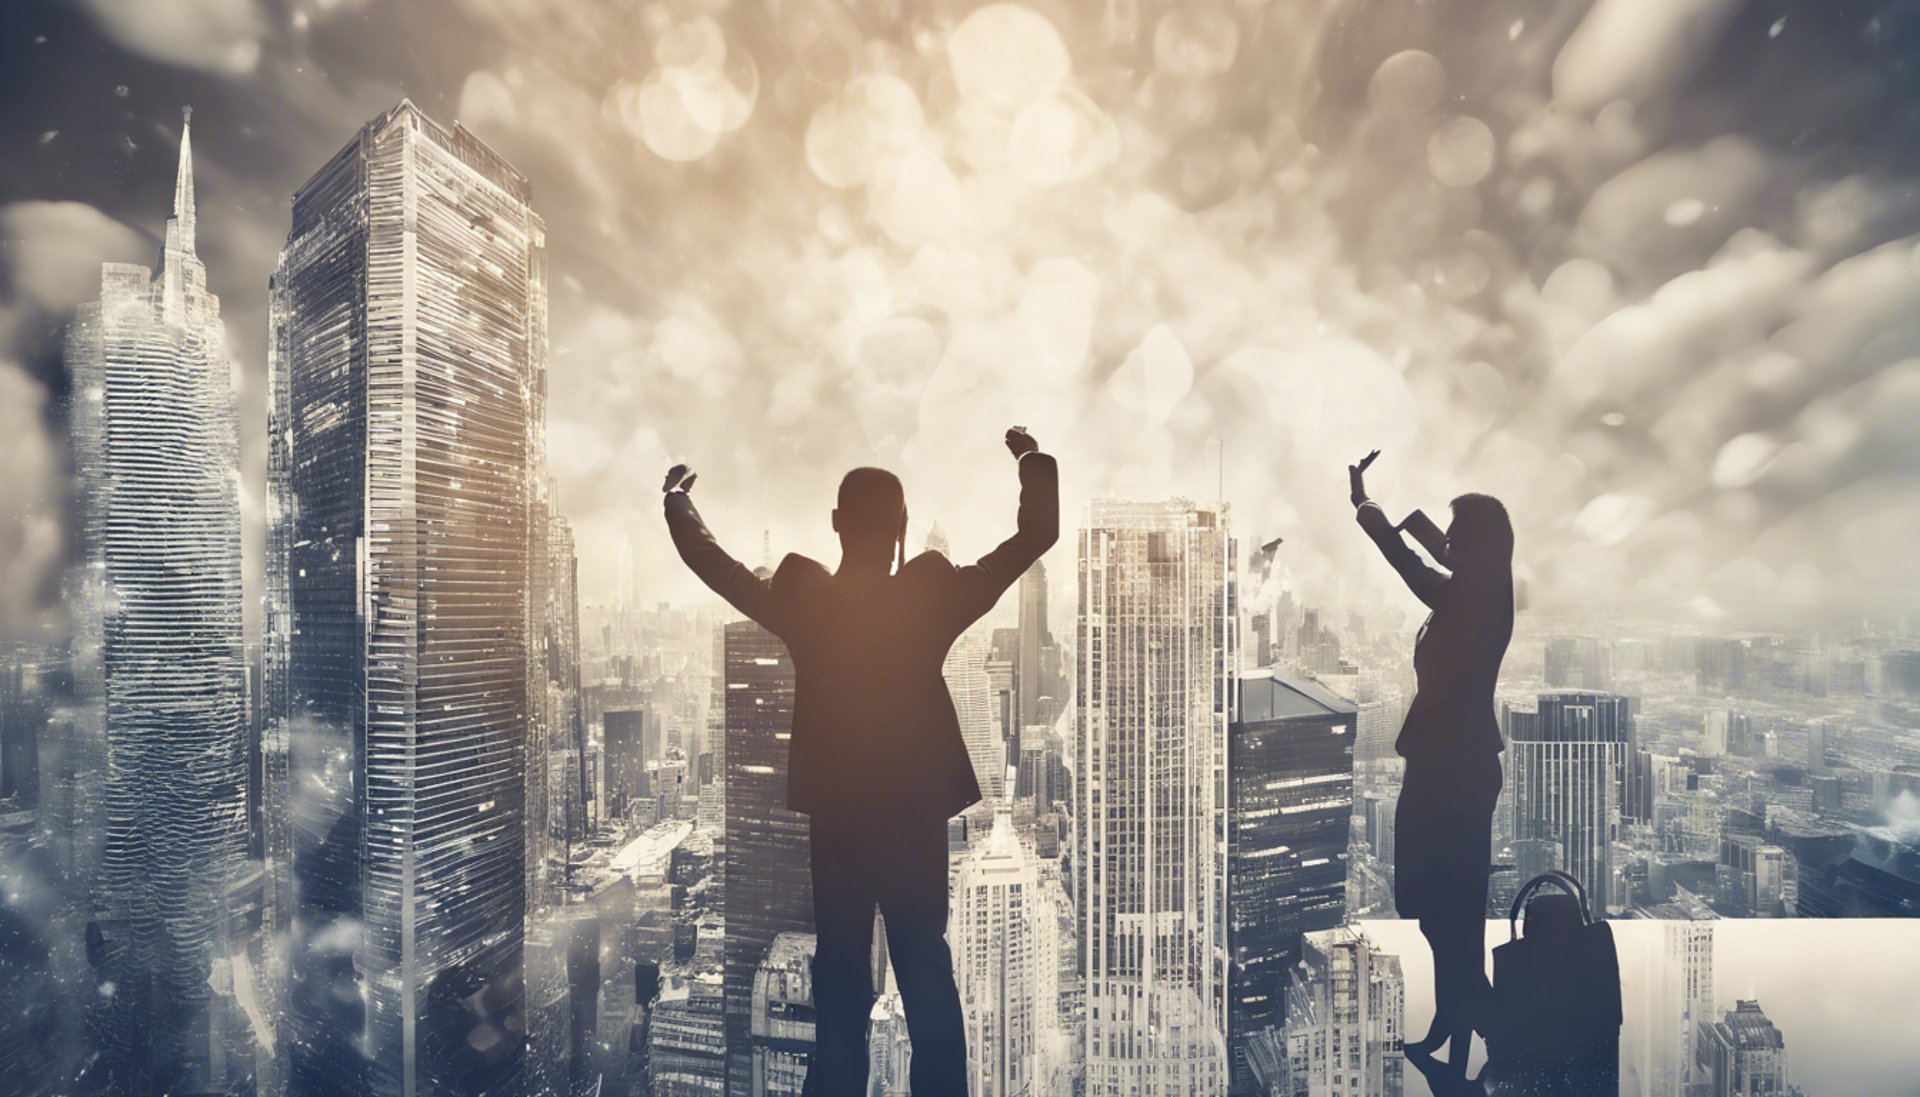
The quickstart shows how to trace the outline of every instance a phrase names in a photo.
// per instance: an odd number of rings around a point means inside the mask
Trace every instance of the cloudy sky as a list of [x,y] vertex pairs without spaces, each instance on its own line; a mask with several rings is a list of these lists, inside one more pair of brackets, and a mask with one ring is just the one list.
[[[1920,598],[1920,236],[1920,4],[1770,0],[1308,0],[1162,3],[531,0],[14,0],[0,42],[0,613],[10,632],[48,624],[67,533],[58,325],[95,290],[100,260],[150,257],[165,220],[182,105],[193,104],[202,247],[236,355],[249,500],[263,493],[265,285],[287,227],[288,195],[365,121],[402,96],[471,128],[528,173],[550,232],[552,463],[580,544],[584,595],[611,596],[621,543],[632,541],[644,600],[690,596],[659,523],[656,482],[670,460],[692,460],[716,530],[750,559],[761,541],[830,556],[829,493],[847,466],[882,462],[904,473],[917,526],[939,519],[959,555],[984,550],[1011,523],[1013,478],[997,436],[1021,422],[1061,457],[1070,514],[1095,494],[1227,496],[1245,541],[1286,536],[1282,564],[1309,597],[1365,598],[1386,579],[1349,522],[1343,465],[1379,446],[1374,488],[1394,512],[1479,488],[1509,501],[1537,604],[1659,606],[1683,620],[1907,602]],[[1070,575],[1070,542],[1051,561]]]

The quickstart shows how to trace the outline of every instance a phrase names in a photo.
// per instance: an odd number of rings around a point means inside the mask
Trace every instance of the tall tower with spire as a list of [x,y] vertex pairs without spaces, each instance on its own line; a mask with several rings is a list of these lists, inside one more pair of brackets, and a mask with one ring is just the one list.
[[246,697],[238,478],[237,414],[219,309],[195,249],[196,216],[189,123],[183,123],[173,203],[157,265],[104,264],[99,299],[79,309],[65,346],[72,379],[72,433],[82,497],[83,574],[75,668],[105,749],[99,825],[75,840],[98,843],[100,870],[94,882],[103,1067],[117,1092],[234,1092],[257,1085],[253,1049],[271,1042],[251,985],[262,896],[260,871],[248,858]]

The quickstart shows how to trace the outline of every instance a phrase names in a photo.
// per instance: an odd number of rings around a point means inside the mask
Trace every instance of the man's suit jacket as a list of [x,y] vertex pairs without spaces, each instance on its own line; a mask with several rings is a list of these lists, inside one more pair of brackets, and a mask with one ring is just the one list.
[[682,559],[716,593],[785,642],[795,664],[796,690],[789,758],[788,807],[808,814],[839,813],[882,820],[904,811],[933,811],[946,818],[980,800],[980,791],[941,669],[952,643],[996,601],[1058,538],[1058,485],[1055,458],[1036,451],[1019,459],[1020,495],[1016,533],[974,564],[958,568],[939,552],[923,552],[892,574],[838,574],[803,556],[788,554],[770,577],[757,575],[719,547],[686,492],[669,492],[664,505],[671,534]]

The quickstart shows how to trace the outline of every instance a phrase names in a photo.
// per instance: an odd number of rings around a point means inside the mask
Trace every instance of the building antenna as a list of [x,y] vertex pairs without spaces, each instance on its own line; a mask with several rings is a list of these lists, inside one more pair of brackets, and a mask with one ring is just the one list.
[[1217,450],[1217,485],[1216,502],[1225,503],[1224,484],[1224,436],[1216,436]]

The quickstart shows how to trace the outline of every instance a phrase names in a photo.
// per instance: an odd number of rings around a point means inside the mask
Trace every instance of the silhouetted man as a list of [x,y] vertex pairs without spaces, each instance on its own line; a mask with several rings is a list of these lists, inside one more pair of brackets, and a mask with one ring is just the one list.
[[910,1087],[916,1097],[966,1094],[964,1027],[944,930],[948,911],[946,821],[981,797],[941,668],[951,645],[1058,537],[1057,465],[1022,428],[1012,428],[1005,442],[1018,461],[1021,490],[1016,533],[972,566],[956,567],[936,551],[904,560],[907,511],[901,481],[886,470],[858,467],[843,478],[832,518],[843,555],[834,572],[808,558],[789,554],[770,577],[758,576],[719,547],[688,496],[695,475],[683,465],[669,471],[664,487],[667,522],[682,560],[714,591],[785,642],[794,661],[796,691],[789,762],[788,807],[811,816],[812,877],[818,947],[813,967],[817,1041],[806,1089],[819,1097],[865,1094],[867,1073],[867,1022],[874,1000],[869,968],[874,909],[880,909],[913,1045]]

